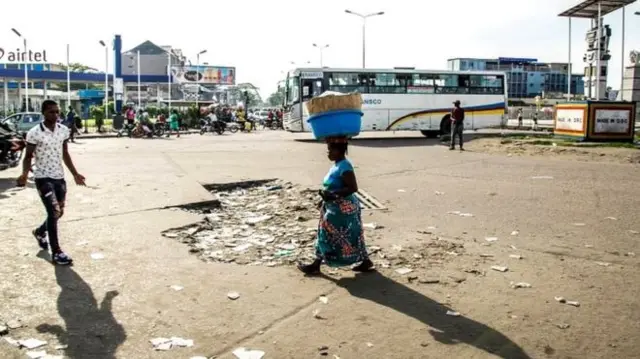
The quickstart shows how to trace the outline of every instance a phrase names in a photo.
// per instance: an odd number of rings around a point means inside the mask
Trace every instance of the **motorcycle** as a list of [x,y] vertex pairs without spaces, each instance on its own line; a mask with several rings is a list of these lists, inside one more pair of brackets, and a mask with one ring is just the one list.
[[0,145],[3,149],[4,158],[0,158],[0,170],[5,170],[9,168],[14,168],[19,166],[24,148],[25,148],[26,144],[24,137],[17,133],[18,132],[0,130]]
[[267,120],[264,126],[272,130],[277,130],[284,129],[283,126],[282,121],[278,119],[274,119],[270,120]]
[[216,120],[218,121],[214,121],[206,119],[202,119],[201,124],[200,135],[203,135],[208,132],[214,132],[220,135],[222,135],[224,132],[226,128],[226,123],[222,121]]

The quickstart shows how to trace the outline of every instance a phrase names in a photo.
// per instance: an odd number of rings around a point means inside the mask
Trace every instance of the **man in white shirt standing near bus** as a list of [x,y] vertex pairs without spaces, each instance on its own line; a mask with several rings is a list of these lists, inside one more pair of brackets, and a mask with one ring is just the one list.
[[70,137],[70,130],[57,122],[60,112],[57,102],[50,100],[44,100],[41,108],[44,119],[42,123],[34,127],[26,135],[26,153],[23,162],[23,170],[21,175],[17,180],[18,186],[26,186],[28,174],[31,168],[33,158],[35,155],[35,184],[47,213],[47,217],[44,223],[32,232],[42,250],[47,250],[50,246],[53,263],[61,265],[72,265],[72,260],[59,246],[57,222],[64,212],[66,193],[66,183],[64,179],[64,173],[63,162],[72,174],[77,185],[85,186],[85,178],[77,172],[68,150],[68,141]]

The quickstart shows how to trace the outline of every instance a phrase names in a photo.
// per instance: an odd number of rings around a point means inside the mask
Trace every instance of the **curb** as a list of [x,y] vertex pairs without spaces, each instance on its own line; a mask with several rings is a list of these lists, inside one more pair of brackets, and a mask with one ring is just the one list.
[[[80,140],[85,139],[92,139],[111,138],[116,138],[118,137],[116,133],[112,133],[97,135],[99,134],[87,134],[79,133],[81,134],[75,138]],[[181,132],[181,134],[197,134],[200,132],[196,130],[190,130],[185,132]],[[121,136],[124,137],[126,136]]]

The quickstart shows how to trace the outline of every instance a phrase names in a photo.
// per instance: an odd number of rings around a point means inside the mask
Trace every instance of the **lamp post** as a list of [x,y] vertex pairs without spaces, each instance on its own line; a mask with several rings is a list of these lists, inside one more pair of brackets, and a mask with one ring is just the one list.
[[24,71],[25,93],[25,105],[28,112],[30,110],[29,101],[29,93],[28,70],[28,65],[26,56],[27,54],[27,39],[21,35],[21,34],[17,29],[13,28],[11,28],[12,32],[13,32],[19,37],[23,39],[24,49],[24,55],[23,60]]
[[382,12],[378,12],[365,15],[346,9],[345,12],[348,14],[354,15],[361,18],[362,20],[362,67],[365,68],[366,62],[365,63],[366,55],[366,19],[371,17],[384,15],[386,13]]
[[314,47],[319,49],[320,55],[320,68],[323,68],[323,50],[329,47],[329,44],[327,44],[320,46],[318,44],[314,43],[313,46]]
[[[105,105],[105,119],[108,119],[109,112],[108,105],[108,97],[109,93],[108,84],[108,67],[109,49],[105,42],[101,40],[99,42],[101,46],[103,46],[105,50],[105,88],[104,86],[105,95],[104,99]],[[85,131],[87,131],[86,126],[85,127]]]
[[167,72],[168,78],[167,82],[168,88],[168,111],[170,115],[171,113],[171,107],[172,95],[171,90],[172,76],[172,72],[171,68],[172,64],[172,54],[173,52],[171,47],[167,53],[168,55],[168,61]]
[[200,114],[199,104],[200,88],[201,77],[200,70],[200,55],[204,54],[208,51],[205,49],[201,51],[196,55],[197,62],[196,64],[197,80],[196,78],[197,86],[196,105],[196,109],[198,112],[198,118]]
[[137,89],[138,105],[138,109],[142,109],[141,102],[141,71],[140,66],[141,68],[140,61],[140,51],[138,50],[136,54],[137,55],[136,60],[137,66],[136,70],[137,74]]

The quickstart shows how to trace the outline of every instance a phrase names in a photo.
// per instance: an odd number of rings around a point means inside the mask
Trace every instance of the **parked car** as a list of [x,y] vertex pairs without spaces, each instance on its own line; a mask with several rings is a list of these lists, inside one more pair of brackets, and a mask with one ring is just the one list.
[[9,126],[14,129],[20,134],[25,134],[32,128],[40,124],[44,119],[43,115],[39,113],[31,112],[25,112],[21,113],[17,113],[1,120],[2,123]]

